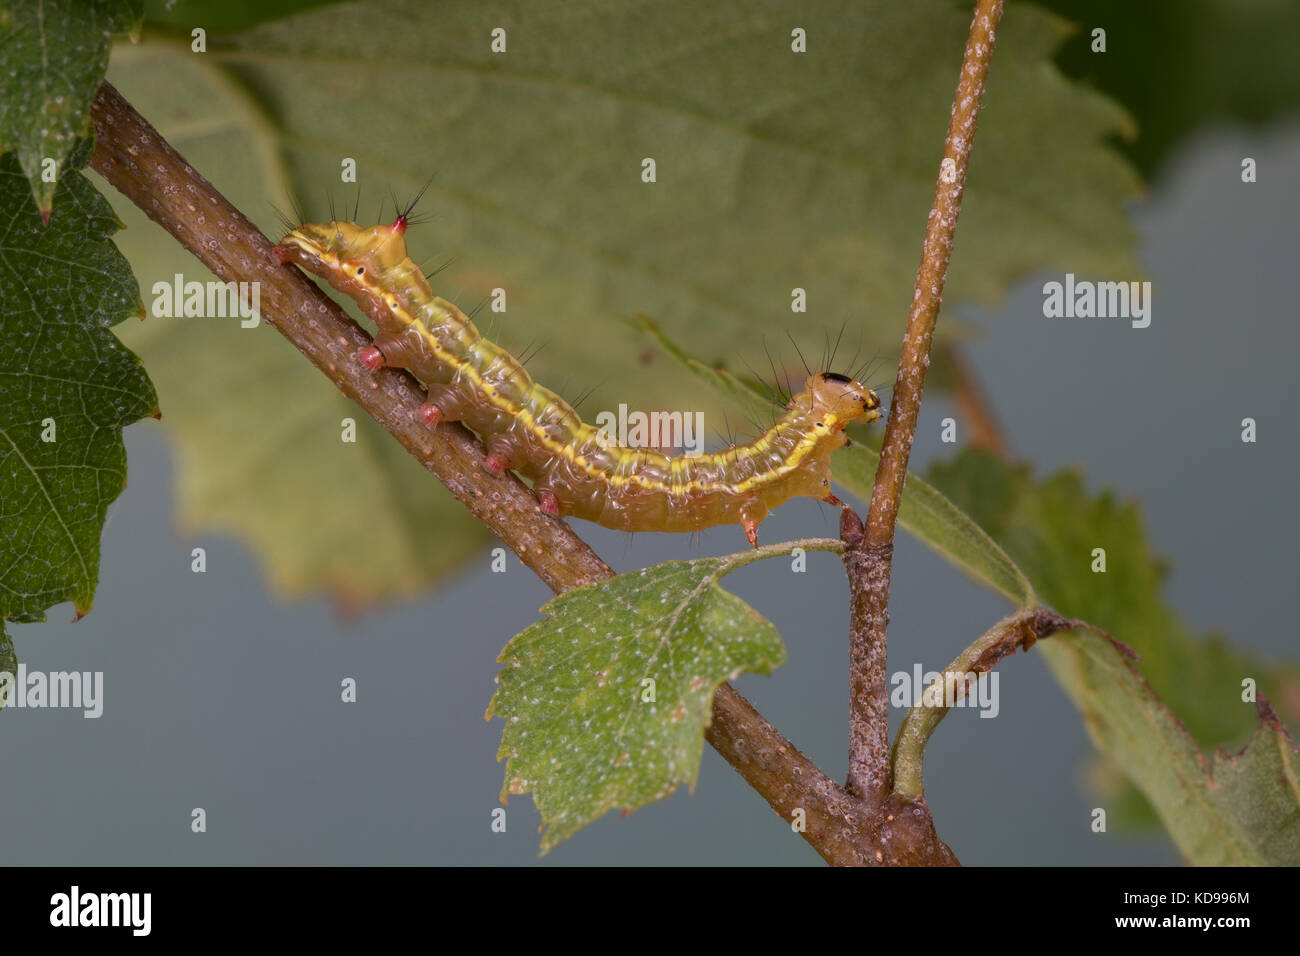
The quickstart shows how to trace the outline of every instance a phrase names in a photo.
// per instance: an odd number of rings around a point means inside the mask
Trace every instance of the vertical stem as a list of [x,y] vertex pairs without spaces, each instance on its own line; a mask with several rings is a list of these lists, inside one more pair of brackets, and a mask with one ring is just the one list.
[[850,586],[850,744],[848,777],[846,787],[850,792],[877,806],[892,789],[888,722],[889,699],[887,675],[887,647],[882,626],[878,633],[873,630],[875,595],[888,592],[889,560],[863,549],[864,529],[860,518],[851,508],[841,511],[840,534],[847,546],[842,556]]
[[1002,0],[978,0],[965,52],[924,242],[877,474],[866,522],[865,545],[876,549],[892,544],[900,500],[920,408],[932,342],[960,211],[969,158],[995,40],[995,31],[1003,10]]
[[888,690],[885,668],[889,589],[894,534],[948,265],[951,256],[972,144],[1003,6],[1002,0],[978,0],[966,45],[922,251],[875,483],[864,530],[857,532],[855,518],[842,520],[842,534],[849,545],[843,557],[850,579],[853,597],[850,657],[851,714],[848,789],[869,802],[879,803],[891,789],[887,736]]

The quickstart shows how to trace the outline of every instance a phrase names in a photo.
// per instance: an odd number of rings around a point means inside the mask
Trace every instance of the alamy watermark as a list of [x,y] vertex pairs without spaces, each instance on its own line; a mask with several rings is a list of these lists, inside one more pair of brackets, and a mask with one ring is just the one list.
[[134,936],[148,936],[151,931],[151,910],[152,896],[150,892],[106,893],[82,892],[79,886],[72,885],[68,893],[56,893],[50,897],[51,911],[49,920],[51,926],[61,928],[94,927],[115,927],[130,928]]
[[914,665],[912,672],[898,671],[891,675],[891,704],[896,707],[961,707],[978,708],[981,718],[994,718],[1000,711],[999,696],[999,677],[996,671],[980,673],[955,671],[922,673],[922,667],[919,663]]
[[636,410],[629,412],[626,404],[619,404],[617,412],[603,411],[594,416],[598,431],[598,440],[603,445],[629,448],[682,449],[684,456],[692,458],[700,456],[704,450],[704,412],[659,411],[647,412]]
[[1098,282],[1087,280],[1076,280],[1073,273],[1067,273],[1064,282],[1050,281],[1043,285],[1043,316],[1049,318],[1129,318],[1133,328],[1145,328],[1150,325],[1152,316],[1152,285],[1151,281],[1113,282]]
[[239,317],[242,328],[255,328],[260,322],[260,282],[185,281],[182,274],[176,272],[171,282],[160,280],[152,286],[153,301],[151,311],[156,318],[204,317],[213,318]]
[[89,719],[100,718],[103,712],[103,672],[29,671],[24,663],[18,663],[17,675],[10,671],[0,671],[0,707],[22,709],[62,708],[83,710],[83,717]]

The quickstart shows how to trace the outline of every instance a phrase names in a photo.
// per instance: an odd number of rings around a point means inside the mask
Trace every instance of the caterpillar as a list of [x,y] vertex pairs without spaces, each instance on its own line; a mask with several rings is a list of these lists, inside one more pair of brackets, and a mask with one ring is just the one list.
[[583,422],[574,409],[558,395],[533,381],[520,362],[505,349],[484,338],[459,307],[435,295],[422,271],[407,255],[404,237],[409,221],[409,208],[390,225],[364,226],[341,220],[298,226],[283,237],[272,253],[283,264],[295,263],[355,300],[380,330],[370,346],[359,350],[358,359],[371,371],[387,366],[407,368],[429,389],[419,414],[431,425],[459,420],[478,435],[486,447],[485,467],[496,474],[513,469],[529,479],[541,510],[551,516],[576,516],[619,530],[687,532],[727,523],[741,523],[750,544],[757,548],[757,528],[770,511],[794,496],[806,496],[839,505],[830,488],[829,454],[847,443],[844,427],[853,422],[875,422],[882,415],[876,393],[849,376],[828,371],[809,374],[803,390],[791,398],[779,419],[750,443],[695,457],[619,446],[602,430]]

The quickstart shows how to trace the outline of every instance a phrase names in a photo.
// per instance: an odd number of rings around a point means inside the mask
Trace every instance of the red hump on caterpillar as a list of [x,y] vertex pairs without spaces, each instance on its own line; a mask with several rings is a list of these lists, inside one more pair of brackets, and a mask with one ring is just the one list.
[[620,530],[686,532],[726,523],[741,523],[751,544],[757,546],[757,527],[771,510],[793,497],[804,496],[839,504],[831,493],[829,455],[847,442],[844,427],[853,422],[874,422],[881,417],[879,397],[859,381],[831,371],[810,374],[802,391],[792,397],[779,420],[751,442],[706,455],[670,457],[655,450],[619,447],[605,432],[583,421],[565,400],[532,380],[516,357],[484,337],[457,306],[435,295],[419,267],[407,256],[404,235],[409,222],[409,208],[390,225],[367,227],[343,221],[303,225],[287,234],[273,251],[280,263],[295,263],[352,297],[380,329],[373,343],[358,358],[371,370],[384,365],[407,368],[429,387],[420,415],[431,424],[460,421],[477,433],[489,449],[484,466],[493,471],[514,468],[531,481],[543,513],[581,517]]

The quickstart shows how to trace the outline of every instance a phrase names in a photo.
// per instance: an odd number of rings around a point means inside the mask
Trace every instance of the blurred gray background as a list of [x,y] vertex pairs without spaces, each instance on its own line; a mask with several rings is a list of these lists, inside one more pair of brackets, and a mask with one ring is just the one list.
[[[531,622],[550,594],[512,555],[506,575],[490,574],[488,555],[434,597],[356,619],[340,618],[326,602],[282,604],[269,594],[254,556],[232,540],[174,532],[171,452],[159,427],[149,421],[128,428],[129,487],[109,512],[95,611],[74,625],[69,604],[53,609],[49,624],[11,626],[20,660],[36,670],[103,670],[106,686],[103,718],[85,721],[78,711],[9,710],[0,715],[6,863],[24,864],[815,864],[819,858],[707,747],[698,786],[626,818],[608,816],[538,861],[537,812],[528,796],[510,801],[506,834],[489,831],[504,771],[495,759],[501,724],[482,720],[504,640]],[[1219,126],[1182,145],[1134,213],[1142,237],[1140,258],[1154,283],[1154,320],[1144,331],[1119,321],[1042,319],[1041,275],[1020,283],[999,310],[949,306],[943,320],[970,322],[978,336],[968,351],[1016,452],[1046,471],[1077,464],[1093,491],[1109,487],[1140,502],[1154,547],[1173,562],[1168,596],[1198,633],[1220,628],[1235,642],[1280,658],[1297,654],[1290,616],[1297,552],[1293,497],[1296,327],[1294,291],[1300,124],[1263,134]],[[939,833],[966,864],[1168,864],[1178,860],[1166,837],[1091,832],[1084,765],[1092,750],[1077,714],[1032,652],[1003,662],[997,719],[958,709],[939,728],[929,748],[926,782]],[[846,586],[837,558],[815,553],[805,575],[791,575],[786,561],[764,562],[730,576],[726,585],[774,621],[787,643],[790,661],[770,678],[743,676],[737,687],[830,775],[843,778],[847,743]],[[896,552],[889,669],[940,668],[1007,608],[904,535]],[[622,535],[579,522],[578,531],[617,569],[736,550],[744,543],[736,527],[687,536]],[[765,541],[836,532],[833,512],[805,499],[785,506],[762,527]],[[912,470],[953,451],[938,442],[939,422],[952,407],[930,399],[922,417]],[[1240,183],[1241,157],[1259,160],[1258,184]],[[1240,443],[1240,419],[1258,420],[1258,444]],[[358,703],[340,702],[340,680],[357,679]],[[192,574],[190,550],[207,548],[208,572]],[[208,833],[190,833],[193,807],[208,811]]]

